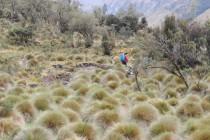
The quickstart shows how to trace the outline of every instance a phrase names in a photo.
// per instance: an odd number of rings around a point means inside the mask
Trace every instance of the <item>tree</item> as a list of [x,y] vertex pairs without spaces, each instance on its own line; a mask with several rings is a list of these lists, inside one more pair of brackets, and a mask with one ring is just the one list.
[[175,16],[167,16],[165,19],[164,24],[163,31],[167,38],[173,38],[173,34],[177,31],[177,27],[176,18]]
[[104,34],[102,38],[102,47],[104,50],[104,55],[111,55],[111,50],[110,52],[109,44],[108,35],[106,34]]
[[207,31],[207,38],[206,36],[207,43],[206,47],[207,51],[207,54],[210,61],[210,27]]

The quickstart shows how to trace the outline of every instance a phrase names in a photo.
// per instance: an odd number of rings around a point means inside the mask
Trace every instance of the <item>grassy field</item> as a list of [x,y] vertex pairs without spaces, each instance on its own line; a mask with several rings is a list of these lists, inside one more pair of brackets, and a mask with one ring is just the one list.
[[[20,46],[13,46],[8,43],[5,36],[7,30],[1,26],[2,33],[0,39],[1,47],[0,54],[0,140],[210,140],[210,91],[209,87],[210,79],[210,74],[200,79],[193,71],[186,77],[189,82],[190,88],[186,89],[183,81],[163,70],[154,69],[141,72],[139,76],[142,92],[138,91],[134,76],[126,76],[126,68],[111,57],[103,56],[101,49],[97,46],[88,49],[82,48],[68,48],[59,45],[63,38],[59,37],[45,36],[38,33],[40,45],[28,47]],[[119,44],[113,51],[114,56],[117,56],[121,48]],[[129,46],[133,50],[129,53],[129,57],[135,56],[135,47]],[[109,69],[103,69],[92,64],[111,66]],[[84,65],[77,65],[89,62],[90,66]],[[56,45],[52,47],[52,39]],[[129,42],[123,45],[128,46]]]

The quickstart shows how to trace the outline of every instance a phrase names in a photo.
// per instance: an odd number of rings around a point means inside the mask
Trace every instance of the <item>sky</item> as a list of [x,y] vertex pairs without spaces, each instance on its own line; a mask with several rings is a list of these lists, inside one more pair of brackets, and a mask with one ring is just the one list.
[[104,4],[103,0],[80,0],[80,1],[83,6],[84,10],[90,10],[92,7],[97,6],[102,6]]

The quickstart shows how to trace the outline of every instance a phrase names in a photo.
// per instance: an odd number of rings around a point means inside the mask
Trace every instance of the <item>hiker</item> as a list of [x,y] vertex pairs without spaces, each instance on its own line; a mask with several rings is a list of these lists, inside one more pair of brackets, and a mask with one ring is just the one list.
[[120,53],[120,60],[122,64],[127,66],[128,60],[128,58],[127,53]]

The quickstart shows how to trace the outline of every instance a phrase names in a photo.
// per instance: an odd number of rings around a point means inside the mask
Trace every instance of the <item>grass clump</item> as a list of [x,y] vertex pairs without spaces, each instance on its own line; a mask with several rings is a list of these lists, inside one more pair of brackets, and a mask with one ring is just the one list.
[[8,91],[8,94],[14,95],[18,96],[24,93],[24,89],[20,87],[16,87]]
[[148,103],[141,103],[135,106],[134,107],[131,111],[131,115],[133,119],[140,121],[152,122],[153,121],[157,119],[159,114],[157,109],[152,105]]
[[177,91],[171,88],[170,88],[166,90],[165,94],[166,98],[177,98],[178,96],[178,95]]
[[196,102],[189,101],[185,101],[179,105],[177,109],[177,115],[183,117],[199,117],[203,114],[203,110],[201,104]]
[[192,85],[191,90],[196,92],[200,92],[205,90],[208,89],[208,84],[207,84],[203,82],[198,82],[200,83],[194,84]]
[[210,140],[210,129],[202,129],[198,130],[193,133],[192,132],[191,139],[194,140]]
[[84,96],[88,93],[89,89],[88,85],[83,85],[85,84],[81,85],[79,89],[77,89],[76,93],[77,91],[77,94]]
[[201,103],[202,107],[204,111],[210,111],[210,95],[206,95],[203,99]]
[[96,115],[96,121],[102,124],[103,125],[108,126],[112,125],[112,124],[120,121],[120,117],[116,111],[110,110],[105,110],[98,112]]
[[18,125],[16,124],[15,123],[12,119],[7,119],[9,118],[5,119],[1,119],[0,122],[0,134],[3,135],[1,134],[6,135],[13,135],[14,134],[20,129]]
[[161,73],[156,73],[158,74],[155,74],[153,78],[156,79],[156,80],[161,82],[165,79],[165,75]]
[[131,140],[141,140],[142,136],[141,132],[138,126],[134,124],[130,123],[118,123],[120,124],[116,124],[113,128],[112,132],[114,132],[121,135],[126,139]]
[[166,133],[162,133],[161,135],[154,139],[155,140],[181,140],[180,137],[175,134],[171,132],[164,132]]
[[69,91],[62,87],[57,87],[59,88],[54,89],[53,94],[54,96],[58,96],[65,97],[69,95]]
[[58,131],[57,139],[55,140],[76,140],[76,136],[75,135],[71,130],[72,128],[69,126],[65,126]]
[[101,89],[97,89],[97,90],[93,92],[93,94],[92,98],[98,100],[102,100],[109,95],[107,93],[105,90]]
[[116,81],[109,81],[107,84],[108,87],[113,90],[117,89],[119,87],[119,83]]
[[66,100],[64,100],[62,104],[62,107],[74,110],[74,111],[79,112],[81,107],[80,106],[80,105],[77,101],[68,99]]
[[27,121],[27,119],[32,119],[34,117],[35,113],[35,109],[33,105],[28,101],[26,100],[27,101],[23,101],[17,104],[16,106],[16,110],[22,114],[23,114],[23,115]]
[[37,123],[44,127],[52,130],[57,132],[59,129],[68,123],[68,118],[66,116],[59,112],[55,111],[47,111],[43,113],[38,117]]
[[90,125],[90,124],[82,122],[79,122],[75,124],[74,123],[73,130],[77,135],[86,139],[87,140],[94,140],[95,138],[95,136],[96,134],[94,129],[93,126]]
[[35,97],[34,101],[34,105],[36,108],[37,109],[41,111],[44,111],[49,109],[50,107],[50,101],[48,97],[43,95],[38,95],[40,96]]
[[157,136],[163,133],[168,132],[173,132],[173,133],[177,132],[178,128],[178,119],[176,117],[172,116],[165,116],[163,117],[158,121],[152,124],[150,128],[150,132],[152,136]]
[[70,109],[63,109],[62,111],[64,115],[68,118],[69,122],[76,122],[80,121],[80,117],[79,114],[74,111]]
[[176,98],[171,98],[167,100],[167,103],[172,106],[173,106],[173,107],[178,105],[179,103],[178,99]]
[[14,140],[56,140],[53,137],[52,133],[46,129],[42,127],[34,127],[24,130],[20,131],[14,138]]
[[170,105],[165,101],[161,100],[157,100],[155,99],[150,102],[158,109],[161,114],[165,114],[169,112],[170,111],[171,111]]

